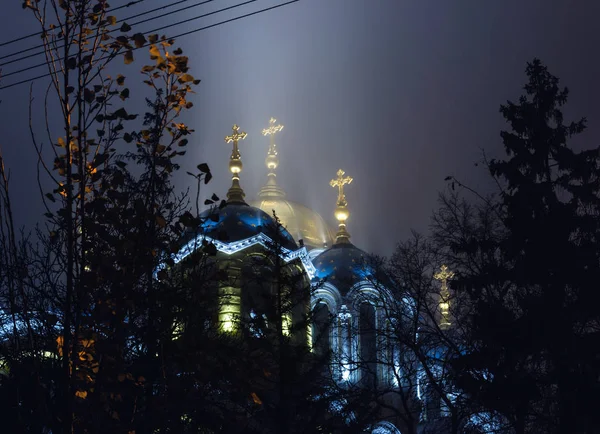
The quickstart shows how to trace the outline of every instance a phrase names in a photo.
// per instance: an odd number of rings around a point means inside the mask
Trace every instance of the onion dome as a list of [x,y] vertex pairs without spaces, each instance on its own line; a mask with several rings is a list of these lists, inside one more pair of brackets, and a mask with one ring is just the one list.
[[259,208],[273,216],[274,211],[280,222],[292,235],[297,240],[302,240],[307,249],[309,250],[331,246],[334,242],[328,225],[318,213],[307,207],[298,203],[284,199],[270,198],[264,198],[259,196],[259,200],[250,202],[250,204]]
[[350,235],[346,227],[346,222],[349,217],[346,198],[344,192],[344,186],[354,181],[350,176],[344,177],[345,173],[341,168],[337,173],[337,178],[330,182],[331,187],[338,188],[338,197],[335,212],[339,227],[334,245],[317,256],[313,261],[318,279],[325,279],[342,289],[349,289],[354,283],[376,277],[374,271],[369,265],[367,253],[353,245],[350,241]]
[[[232,174],[232,185],[227,193],[227,200],[226,205],[218,209],[209,209],[200,215],[205,235],[219,241],[230,243],[247,239],[264,232],[271,240],[276,240],[277,230],[277,225],[273,217],[260,209],[249,205],[244,201],[245,194],[240,185],[240,174],[243,167],[237,142],[246,138],[247,134],[239,131],[239,126],[233,125],[233,135],[225,137],[226,143],[233,143],[233,148],[229,163],[229,168]],[[281,245],[289,250],[296,250],[298,246],[288,231],[281,227],[279,232]]]
[[319,279],[325,279],[339,288],[349,288],[357,282],[375,278],[375,271],[369,266],[368,259],[368,255],[362,250],[358,248],[348,241],[343,243],[337,243],[316,257],[313,261],[316,271],[316,277]]
[[[243,240],[262,233],[266,235],[272,240],[276,240],[277,230],[277,225],[273,218],[265,212],[260,209],[244,203],[228,203],[223,208],[216,210],[208,210],[201,214],[201,218],[204,222],[203,227],[205,235],[219,241],[230,243],[237,241]],[[279,241],[283,247],[292,250],[297,250],[298,247],[292,236],[285,228],[281,227],[279,233]]]
[[276,120],[271,117],[269,127],[263,130],[263,136],[270,136],[270,145],[265,162],[268,170],[268,177],[267,182],[261,189],[258,195],[258,200],[249,203],[261,209],[270,215],[274,212],[282,224],[296,240],[302,240],[308,250],[332,246],[333,240],[331,230],[323,218],[315,211],[303,205],[286,199],[286,194],[276,181],[276,170],[279,164],[278,154],[274,136],[283,129],[283,125],[276,125]]

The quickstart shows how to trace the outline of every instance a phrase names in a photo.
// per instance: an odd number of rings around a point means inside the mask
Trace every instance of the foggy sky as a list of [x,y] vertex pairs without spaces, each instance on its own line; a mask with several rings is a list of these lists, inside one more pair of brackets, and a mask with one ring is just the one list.
[[[481,160],[481,149],[496,157],[502,149],[499,132],[504,126],[498,105],[521,95],[526,61],[538,56],[572,90],[566,118],[586,116],[590,124],[580,146],[598,146],[600,131],[600,111],[596,103],[600,88],[599,34],[600,1],[510,0],[499,1],[463,0],[303,0],[288,6],[182,38],[178,43],[191,58],[192,74],[203,80],[192,100],[196,105],[185,119],[194,130],[177,184],[182,189],[192,185],[185,172],[207,161],[216,176],[203,193],[224,195],[231,182],[226,166],[231,149],[223,140],[235,122],[250,136],[240,146],[244,168],[240,182],[250,200],[266,180],[265,158],[268,142],[260,133],[272,116],[286,126],[277,138],[281,163],[278,179],[290,198],[314,208],[334,227],[335,190],[327,185],[340,167],[355,180],[345,191],[351,212],[348,227],[355,245],[369,251],[389,255],[397,242],[407,237],[411,228],[425,231],[439,191],[446,189],[445,176],[455,175],[481,191],[488,188],[487,174],[473,163]],[[42,212],[36,180],[36,161],[28,129],[28,85],[0,91],[0,140],[6,163],[12,170],[13,197],[19,221],[29,226],[40,220]],[[38,30],[32,16],[21,8],[21,0],[3,0],[0,42]],[[184,25],[166,34],[179,33],[278,3],[274,0],[261,0],[233,12]],[[236,3],[241,0],[218,0],[184,14],[164,18],[164,24]],[[35,129],[43,131],[42,102],[46,81],[40,80],[34,84]],[[147,0],[124,12],[122,16],[170,3],[165,0]],[[37,38],[0,48],[0,56],[39,42]],[[132,95],[136,96],[136,72],[142,63],[138,62],[126,70]],[[133,30],[147,32],[160,24],[149,23]],[[36,63],[40,59],[19,63],[20,67]],[[15,69],[14,65],[2,68],[5,74]],[[8,77],[0,85],[9,84],[16,77]],[[30,71],[31,77],[45,71]],[[113,0],[112,7],[123,3]]]

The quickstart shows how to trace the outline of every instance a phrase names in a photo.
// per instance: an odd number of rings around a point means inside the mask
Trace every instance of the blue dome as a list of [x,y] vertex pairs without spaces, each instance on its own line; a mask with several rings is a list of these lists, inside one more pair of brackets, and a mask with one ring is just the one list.
[[348,289],[357,282],[374,278],[375,272],[368,264],[368,255],[363,251],[350,243],[339,243],[334,245],[316,257],[313,261],[316,271],[316,277],[319,279],[325,279],[335,285],[344,287]]
[[[261,233],[263,233],[273,240],[275,237],[276,223],[274,219],[262,210],[258,208],[250,206],[244,203],[230,203],[221,209],[204,211],[200,216],[204,221],[203,226],[206,235],[214,239],[225,242],[233,242],[243,240]],[[285,228],[281,227],[281,237],[282,246],[290,250],[297,250],[298,246],[293,238]]]

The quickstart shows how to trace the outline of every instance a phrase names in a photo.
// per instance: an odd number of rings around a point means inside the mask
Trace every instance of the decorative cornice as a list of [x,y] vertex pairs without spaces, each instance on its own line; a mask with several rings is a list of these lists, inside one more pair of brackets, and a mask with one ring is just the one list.
[[[187,243],[172,257],[175,263],[178,263],[194,252],[197,248],[207,242],[214,244],[218,251],[230,255],[241,251],[258,244],[268,250],[273,243],[273,239],[262,233],[260,233],[251,237],[241,240],[228,243],[214,239],[208,236],[203,235],[199,235]],[[316,274],[316,270],[309,257],[306,247],[302,247],[296,250],[292,250],[282,247],[280,258],[287,263],[299,258],[309,278],[312,280]]]

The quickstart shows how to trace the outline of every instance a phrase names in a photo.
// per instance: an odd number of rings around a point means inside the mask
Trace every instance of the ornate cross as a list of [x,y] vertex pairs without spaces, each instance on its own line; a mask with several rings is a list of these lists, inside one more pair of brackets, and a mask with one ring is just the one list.
[[233,134],[225,137],[226,143],[233,143],[233,149],[231,157],[233,159],[240,159],[240,154],[238,148],[238,141],[247,138],[247,132],[239,132],[239,126],[235,123],[232,128]]
[[442,287],[443,290],[447,290],[447,282],[448,280],[453,278],[454,276],[454,272],[448,270],[448,268],[446,265],[442,265],[440,268],[441,271],[433,275],[434,279],[441,281]]
[[262,134],[265,136],[271,136],[271,140],[273,140],[276,133],[281,131],[284,127],[283,125],[275,125],[276,123],[276,119],[272,118],[271,118],[269,122],[270,125],[269,128],[263,129]]
[[270,156],[276,156],[277,154],[276,145],[274,141],[274,137],[276,133],[280,132],[284,127],[283,125],[276,125],[276,118],[271,118],[269,122],[270,126],[262,131],[263,136],[270,136],[270,144],[268,154]]
[[241,159],[241,155],[238,148],[238,141],[246,138],[247,133],[239,131],[239,126],[235,123],[232,128],[233,131],[232,135],[225,137],[226,143],[233,143],[233,148],[229,163],[229,169],[232,174],[232,185],[227,193],[228,202],[232,203],[235,202],[239,202],[244,203],[244,197],[245,195],[239,183],[239,175],[242,170],[243,166]]
[[334,187],[338,187],[338,203],[345,203],[344,185],[350,184],[354,179],[348,176],[344,178],[345,171],[340,168],[337,172],[337,179],[330,180],[330,186],[336,188]]
[[454,277],[454,272],[448,270],[448,268],[445,264],[440,267],[440,272],[434,274],[434,279],[441,281],[440,304],[441,319],[440,326],[445,329],[451,325],[449,318],[449,295],[447,282]]

